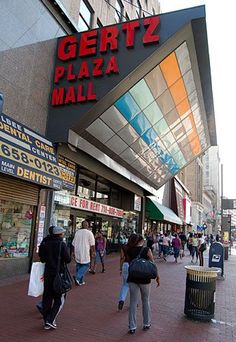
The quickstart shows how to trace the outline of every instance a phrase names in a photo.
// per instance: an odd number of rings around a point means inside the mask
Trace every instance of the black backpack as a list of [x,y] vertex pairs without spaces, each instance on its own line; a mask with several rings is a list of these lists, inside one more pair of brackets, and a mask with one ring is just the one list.
[[130,278],[139,279],[146,279],[144,280],[156,279],[158,273],[156,264],[150,260],[145,259],[141,258],[141,254],[144,249],[144,247],[142,247],[137,257],[130,262],[129,269],[129,276]]

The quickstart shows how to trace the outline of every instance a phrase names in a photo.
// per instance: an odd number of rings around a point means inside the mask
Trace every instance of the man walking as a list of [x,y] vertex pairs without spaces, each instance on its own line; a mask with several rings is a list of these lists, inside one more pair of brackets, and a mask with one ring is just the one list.
[[90,253],[94,259],[95,255],[95,239],[92,232],[88,229],[89,225],[87,221],[83,221],[81,227],[76,233],[72,243],[73,249],[72,255],[75,259],[76,263],[76,275],[74,278],[76,285],[83,285],[85,284],[84,280],[84,276],[89,269],[90,265]]

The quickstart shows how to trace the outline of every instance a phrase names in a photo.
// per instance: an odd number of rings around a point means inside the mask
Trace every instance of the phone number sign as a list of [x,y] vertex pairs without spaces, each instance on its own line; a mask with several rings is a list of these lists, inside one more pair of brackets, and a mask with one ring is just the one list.
[[0,172],[20,178],[47,187],[55,189],[61,189],[62,187],[61,170],[58,164],[57,156],[54,148],[51,142],[46,139],[42,136],[4,114],[0,114]]

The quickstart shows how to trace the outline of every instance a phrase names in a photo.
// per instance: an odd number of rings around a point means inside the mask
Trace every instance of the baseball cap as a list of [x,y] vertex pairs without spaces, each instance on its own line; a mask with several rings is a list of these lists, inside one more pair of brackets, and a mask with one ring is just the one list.
[[58,226],[54,226],[53,229],[53,234],[55,235],[64,233],[66,230],[63,228]]

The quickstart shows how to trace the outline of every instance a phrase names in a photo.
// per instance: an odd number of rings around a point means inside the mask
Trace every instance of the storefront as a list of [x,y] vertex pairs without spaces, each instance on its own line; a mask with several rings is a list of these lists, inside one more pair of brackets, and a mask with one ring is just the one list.
[[28,272],[33,254],[44,235],[44,226],[45,220],[39,219],[38,224],[36,219],[38,214],[38,210],[44,208],[39,205],[42,201],[41,195],[42,189],[56,189],[61,187],[60,171],[54,149],[52,143],[19,122],[2,113],[0,116],[0,266],[1,270],[0,275],[0,279],[10,276]]
[[146,207],[146,221],[145,219],[146,227],[146,231],[149,232],[151,231],[156,234],[157,233],[168,233],[179,232],[182,228],[183,222],[171,209],[160,204],[155,197],[151,196],[147,198]]
[[[80,228],[83,220],[87,220],[94,235],[99,229],[107,239],[107,247],[108,251],[118,250],[119,246],[126,241],[131,233],[140,231],[141,213],[141,201],[142,197],[118,184],[118,180],[107,174],[110,180],[98,174],[87,169],[83,166],[74,164],[76,167],[76,178],[76,182],[71,190],[56,191],[54,196],[53,217],[55,224],[62,226],[66,229],[66,242],[70,244],[76,230]],[[80,158],[82,165],[84,159]]]

